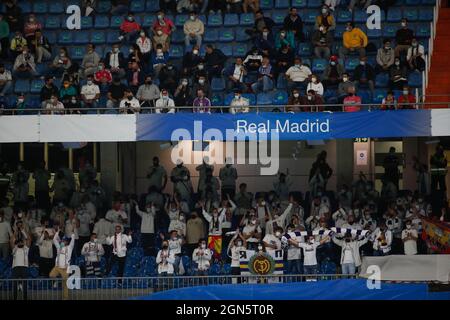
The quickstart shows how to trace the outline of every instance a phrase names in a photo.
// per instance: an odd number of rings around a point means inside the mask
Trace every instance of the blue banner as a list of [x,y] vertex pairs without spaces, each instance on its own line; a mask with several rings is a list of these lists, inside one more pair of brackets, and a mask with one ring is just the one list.
[[335,113],[328,112],[308,113],[251,113],[234,115],[230,114],[209,114],[187,113],[165,114],[138,114],[137,119],[137,141],[219,140],[225,141],[236,140],[272,139],[287,140],[314,140],[363,137],[376,138],[431,136],[431,110],[399,110],[397,111],[365,111],[350,113],[339,112]]

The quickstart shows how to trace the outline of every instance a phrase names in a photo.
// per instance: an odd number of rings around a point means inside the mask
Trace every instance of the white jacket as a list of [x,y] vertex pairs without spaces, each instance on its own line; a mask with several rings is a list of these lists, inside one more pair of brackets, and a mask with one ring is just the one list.
[[155,113],[175,113],[175,105],[174,100],[169,97],[167,99],[163,99],[161,95],[161,98],[157,100],[156,99],[155,108]]
[[93,262],[99,262],[102,255],[104,255],[104,251],[103,246],[98,242],[94,242],[90,241],[84,244],[81,252],[85,257],[86,261]]
[[111,237],[107,238],[107,242],[108,244],[113,246],[113,254],[117,256],[118,257],[124,257],[126,256],[127,248],[127,243],[131,243],[132,242],[132,238],[131,236],[120,233],[118,234],[117,235],[117,244],[115,240],[116,235],[112,235]]
[[151,208],[150,212],[145,211],[141,211],[136,205],[136,212],[141,218],[141,229],[140,229],[142,234],[153,234],[154,232],[154,218],[156,213],[155,211],[155,207]]
[[249,104],[249,100],[241,96],[238,99],[234,98],[233,99],[230,104],[230,108],[229,110],[231,114],[242,113],[247,113],[250,111]]
[[210,214],[204,210],[202,210],[203,215],[206,220],[208,221],[209,225],[209,235],[215,236],[219,236],[222,235],[222,226],[225,219],[226,209],[227,208],[223,208],[218,215],[216,219],[216,225],[214,225],[214,219],[213,215]]
[[381,244],[381,241],[378,240],[382,232],[381,232],[380,228],[377,228],[374,233],[372,233],[371,241],[373,242],[373,249],[376,250],[381,250],[385,253],[386,253],[390,252],[391,248],[392,240],[392,233],[390,230],[386,230],[385,235],[386,240],[386,244],[384,245]]
[[212,257],[212,253],[210,249],[207,248],[203,249],[200,248],[196,248],[193,253],[192,260],[197,263],[197,269],[200,271],[205,271],[209,269],[210,265],[210,261]]
[[345,249],[349,247],[351,250],[355,265],[357,267],[361,265],[361,260],[359,250],[359,248],[365,244],[366,244],[369,239],[370,238],[364,238],[363,240],[359,240],[357,241],[353,240],[349,242],[348,243],[343,240],[336,239],[334,236],[332,239],[334,243],[340,246],[341,248],[341,261],[340,263],[342,264],[344,260],[344,253]]

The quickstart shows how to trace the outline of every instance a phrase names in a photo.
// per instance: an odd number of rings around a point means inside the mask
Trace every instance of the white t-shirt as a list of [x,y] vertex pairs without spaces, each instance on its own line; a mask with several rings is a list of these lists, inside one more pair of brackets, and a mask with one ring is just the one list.
[[84,95],[86,99],[91,100],[95,99],[96,95],[101,93],[98,85],[94,84],[89,85],[87,84],[85,85],[83,85],[81,91],[81,95]]
[[246,250],[246,248],[242,246],[234,246],[230,249],[231,253],[231,267],[240,267],[240,252]]
[[[246,235],[250,234],[251,233],[256,230],[257,230],[256,233],[261,233],[262,231],[259,225],[255,225],[247,224],[243,229],[243,234]],[[259,240],[257,238],[253,237],[247,239],[247,242],[256,243],[254,242],[259,242]]]
[[281,248],[281,242],[279,238],[272,234],[266,234],[264,238],[263,237],[263,242],[265,242],[272,245],[276,245],[277,248],[275,249],[267,247],[266,246],[266,251],[269,253],[273,253],[277,250],[280,250]]
[[175,239],[169,239],[168,243],[169,245],[169,249],[171,253],[172,254],[174,255],[181,254],[182,239],[181,238],[177,238]]
[[294,81],[295,82],[302,82],[306,80],[312,73],[309,67],[308,67],[304,65],[299,66],[301,67],[294,66],[290,67],[286,72],[286,75],[289,76],[290,80]]
[[28,267],[29,265],[28,259],[29,249],[26,245],[22,248],[20,248],[16,246],[12,251],[13,256],[13,260],[12,267]]
[[355,263],[355,261],[352,253],[352,249],[351,247],[344,244],[343,252],[344,256],[342,261],[344,261],[341,263]]
[[314,242],[313,244],[307,243],[299,243],[299,247],[303,248],[304,254],[304,265],[307,266],[312,266],[317,265],[317,260],[316,255],[317,247],[321,244],[318,242]]
[[[413,240],[408,240],[404,242],[404,251],[405,255],[416,255],[417,253],[417,241]],[[418,237],[418,234],[416,230],[412,228],[409,230],[406,229],[402,231],[402,235],[401,238],[404,239],[409,235],[414,237]]]

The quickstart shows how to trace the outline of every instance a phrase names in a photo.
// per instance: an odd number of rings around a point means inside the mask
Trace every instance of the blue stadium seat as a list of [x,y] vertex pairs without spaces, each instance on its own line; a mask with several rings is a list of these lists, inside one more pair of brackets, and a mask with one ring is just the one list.
[[313,9],[315,10],[306,10],[302,12],[302,19],[304,23],[310,24],[314,24],[317,16],[318,16],[318,14],[317,10]]
[[40,14],[47,13],[48,9],[48,5],[47,2],[43,1],[38,1],[33,4],[33,13]]
[[223,21],[222,16],[221,14],[211,14],[210,16],[209,14],[207,25],[209,27],[218,27],[223,25]]
[[56,1],[54,2],[50,2],[49,9],[48,7],[48,12],[54,14],[59,14],[64,13],[65,9],[64,5],[62,2]]
[[341,25],[337,25],[335,30],[334,33],[334,37],[335,39],[339,39],[342,40],[343,34],[345,31],[345,27],[346,29],[345,25],[339,24]]
[[249,104],[251,105],[255,105],[256,103],[256,98],[255,94],[245,93],[241,95],[243,96],[243,97],[249,100]]
[[83,58],[86,53],[86,47],[84,46],[73,46],[68,48],[70,57],[74,60],[82,60]]
[[30,89],[30,93],[35,94],[39,94],[44,84],[44,81],[41,79],[35,79],[31,81]]
[[253,14],[249,13],[242,13],[240,16],[240,25],[243,26],[252,26],[254,23],[254,18]]
[[328,62],[326,59],[317,59],[317,58],[313,60],[312,65],[312,72],[315,73],[320,73],[324,71],[326,66],[327,66]]
[[347,57],[344,66],[345,64],[345,70],[349,71],[353,71],[359,64],[359,58],[357,57]]
[[57,33],[54,31],[46,31],[46,33],[45,34],[50,44],[55,44],[57,41]]
[[87,16],[89,17],[81,17],[81,29],[89,29],[93,28],[93,20],[92,16]]
[[421,0],[421,4],[424,5],[433,5],[433,7],[436,3],[436,0]]
[[230,275],[231,273],[231,265],[229,264],[224,264],[222,267],[222,274],[226,275]]
[[206,15],[202,14],[200,15],[198,15],[199,20],[202,21],[205,26],[207,25],[207,19]]
[[219,35],[218,29],[214,28],[213,29],[209,28],[211,29],[206,29],[203,40],[205,42],[214,42],[218,41]]
[[17,93],[23,93],[27,94],[30,90],[30,81],[27,79],[18,79],[15,81],[15,85],[14,92]]
[[338,23],[344,23],[351,22],[352,20],[352,14],[350,11],[343,9],[339,10],[338,9],[336,19]]
[[300,8],[304,8],[307,7],[307,1],[305,0],[292,0],[292,7]]
[[109,44],[113,44],[117,42],[118,42],[118,37],[120,36],[120,32],[117,30],[109,30],[107,33],[107,43]]
[[60,31],[58,35],[58,43],[61,44],[65,45],[69,45],[73,43],[73,33],[69,31]]
[[385,98],[387,94],[387,90],[385,89],[375,89],[374,91],[373,98],[372,96],[373,103],[380,104],[381,104],[383,99]]
[[219,41],[222,42],[232,42],[234,39],[235,38],[234,33],[234,29],[232,28],[224,28],[219,31]]
[[408,76],[408,85],[411,87],[421,87],[422,85],[422,73],[417,71],[413,71],[415,72],[411,72]]
[[368,29],[366,33],[370,40],[371,39],[377,39],[382,37],[382,29]]
[[149,0],[147,0],[146,5],[146,10],[150,12],[156,12],[160,9],[159,6],[159,1]]
[[429,7],[421,7],[419,11],[418,20],[421,21],[432,21],[433,19],[434,11],[433,13],[433,8]]
[[221,91],[225,90],[225,82],[223,78],[212,78],[211,83],[211,90],[214,91]]
[[285,9],[290,7],[290,1],[288,0],[275,0],[275,8],[278,9]]
[[322,6],[323,2],[322,0],[308,0],[308,8],[317,8]]
[[382,36],[386,38],[391,38],[395,37],[395,35],[397,31],[399,28],[399,26],[395,24],[384,24],[382,30]]
[[418,20],[418,9],[416,8],[407,8],[407,7],[403,9],[403,17],[408,19],[409,22],[413,22]]
[[73,39],[73,43],[76,44],[85,44],[89,43],[90,36],[89,31],[85,31],[82,30],[75,32]]
[[264,10],[273,9],[274,7],[274,1],[272,0],[261,0],[259,1],[260,5],[260,9]]
[[21,1],[20,4],[20,8],[22,9],[22,13],[27,14],[33,12],[34,12],[33,7],[30,1]]
[[222,94],[216,93],[214,93],[211,98],[211,102],[212,106],[222,106],[223,104],[223,98]]
[[259,105],[271,105],[273,102],[273,93],[269,92],[265,93],[261,93],[257,94],[257,99],[256,103]]
[[156,20],[156,17],[153,15],[144,15],[144,18],[142,22],[142,26],[147,28],[152,26],[153,25],[155,20]]
[[232,27],[240,25],[239,24],[239,15],[237,14],[225,14],[224,21],[224,26],[232,26]]
[[[367,104],[372,103],[372,96],[371,92],[367,89],[360,89],[357,91],[357,95],[360,96],[363,104]],[[366,107],[362,108],[365,109],[365,108]]]
[[425,38],[430,37],[431,33],[430,28],[430,24],[428,23],[420,23],[416,25],[415,29],[415,33],[416,37]]
[[145,0],[132,0],[134,1],[130,1],[130,11],[134,13],[140,13],[145,11],[146,3],[145,5]]
[[272,13],[272,20],[278,25],[282,25],[286,16],[286,11],[284,10],[274,10]]
[[299,44],[298,53],[301,57],[308,57],[312,55],[312,49],[310,43],[304,42],[302,42]]
[[384,88],[388,86],[389,84],[389,74],[387,73],[380,73],[376,75],[375,80],[375,87],[380,88]]
[[250,40],[250,36],[245,32],[245,28],[237,28],[236,35],[236,41],[241,42],[245,41],[246,42]]
[[110,23],[109,18],[108,16],[104,15],[97,15],[95,18],[95,22],[94,27],[97,29],[104,29],[108,28]]
[[182,46],[176,45],[172,45],[169,50],[169,54],[170,58],[176,58],[174,59],[181,58],[182,58],[184,53],[183,48]]
[[185,38],[185,34],[184,34],[183,30],[179,29],[172,33],[172,37],[171,41],[176,44],[184,43]]
[[276,91],[273,95],[273,99],[272,104],[277,105],[286,105],[288,101],[288,94],[286,91],[282,90],[283,91],[279,90],[281,91]]
[[183,27],[185,22],[189,19],[188,15],[180,14],[181,15],[177,15],[174,22],[177,28],[178,27]]
[[280,73],[277,79],[276,88],[280,90],[283,90],[287,89],[287,81],[284,75]]
[[98,13],[103,14],[109,13],[111,9],[111,1],[104,1],[102,0],[98,2],[97,7],[96,9]]
[[230,57],[233,55],[233,46],[230,45],[225,43],[220,43],[217,45],[217,49],[221,50],[224,54],[225,56]]
[[390,7],[387,14],[387,22],[399,22],[402,18],[402,12],[401,8],[397,7]]
[[103,44],[107,41],[106,40],[105,32],[96,30],[91,32],[91,42],[97,45],[99,44]]
[[61,27],[61,20],[59,16],[51,15],[49,15],[45,20],[45,24],[44,22],[45,29],[60,29]]
[[112,17],[111,18],[110,23],[110,27],[113,28],[119,28],[122,23],[124,19],[122,16],[114,16]]
[[365,10],[358,9],[354,11],[354,22],[358,24],[361,23],[365,23],[367,20],[367,14]]
[[245,44],[239,43],[234,45],[233,46],[233,57],[244,57],[248,50],[247,45]]
[[409,6],[416,6],[420,5],[421,1],[422,0],[405,0],[405,4]]
[[225,96],[224,100],[224,104],[225,106],[229,106],[234,97],[234,93],[229,93]]

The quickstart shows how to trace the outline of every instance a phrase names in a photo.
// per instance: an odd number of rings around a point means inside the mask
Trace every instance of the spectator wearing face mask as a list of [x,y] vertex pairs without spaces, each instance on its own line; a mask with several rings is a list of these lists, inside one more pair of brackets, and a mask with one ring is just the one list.
[[168,243],[169,249],[174,258],[173,267],[174,265],[174,271],[176,275],[180,275],[180,271],[179,269],[181,261],[182,247],[184,243],[184,237],[181,235],[179,235],[177,230],[169,228],[170,232],[169,231],[170,238],[168,239]]
[[183,57],[182,64],[183,71],[187,74],[191,74],[194,70],[200,63],[204,63],[204,59],[200,56],[200,52],[199,49],[201,48],[196,45],[194,45],[191,51],[186,52]]
[[342,274],[347,274],[351,275],[356,273],[356,269],[361,265],[360,248],[368,242],[369,238],[367,237],[361,240],[354,240],[351,234],[346,234],[344,240],[337,239],[335,234],[332,238],[332,241],[337,245],[341,247],[341,258],[340,262],[341,264]]
[[244,67],[242,58],[236,58],[235,64],[229,65],[224,71],[224,75],[227,79],[226,83],[227,91],[231,91],[237,89],[242,91],[246,91],[246,86],[244,82],[244,77],[246,76],[247,72],[246,68]]
[[425,70],[425,62],[423,56],[424,58],[425,51],[423,45],[419,44],[416,38],[413,38],[411,43],[411,47],[407,49],[407,56],[406,58],[408,63],[411,70],[417,70],[421,72]]
[[182,79],[181,79],[179,84],[175,91],[174,95],[175,105],[178,106],[186,106],[191,104],[193,99],[191,94],[191,90],[188,85],[189,83],[188,79],[184,78]]
[[298,88],[301,90],[305,90],[307,85],[307,81],[312,73],[309,67],[303,64],[300,57],[296,57],[294,60],[294,66],[291,66],[285,73],[287,81],[288,81],[287,85],[289,92],[294,88]]
[[[106,269],[106,274],[110,274],[109,273],[113,265],[116,263],[118,264],[118,271],[117,276],[122,279],[124,270],[127,252],[127,244],[132,243],[131,231],[128,232],[128,236],[122,233],[122,228],[119,224],[115,228],[115,234],[108,238],[107,239],[107,243],[112,246],[112,255],[111,260]],[[118,281],[121,283],[121,280]]]
[[242,92],[237,90],[236,90],[234,94],[234,98],[232,100],[230,104],[229,112],[232,114],[241,113],[247,113],[250,111],[249,104],[249,100],[242,96]]
[[400,57],[400,55],[405,53],[410,48],[412,41],[414,37],[414,31],[409,28],[408,27],[408,21],[405,17],[401,21],[401,28],[397,30],[395,37],[396,42],[395,53],[395,57]]
[[216,48],[211,44],[206,44],[206,52],[204,58],[204,62],[208,78],[208,79],[212,79],[214,77],[221,77],[225,62],[227,61],[227,57],[225,55],[220,49]]
[[45,106],[46,111],[47,109],[48,114],[63,114],[64,112],[64,106],[58,99],[57,95],[53,94],[50,99],[51,100],[48,100]]
[[354,26],[354,22],[348,22],[346,26],[346,30],[343,35],[343,45],[339,51],[339,56],[342,61],[344,61],[347,55],[355,51],[359,53],[360,58],[366,56],[365,48],[368,43],[368,39],[366,34],[360,29]]
[[261,51],[266,51],[270,53],[268,54],[272,54],[275,48],[275,43],[273,35],[268,31],[270,30],[267,27],[263,28],[262,32],[257,35],[254,42],[256,47]]
[[83,85],[80,92],[81,98],[83,102],[83,108],[89,108],[93,109],[97,108],[98,99],[100,98],[100,90],[99,86],[94,83],[93,80],[93,75],[88,75],[86,85]]
[[135,60],[129,61],[126,78],[127,77],[128,88],[134,93],[135,95],[139,87],[144,81],[145,78],[144,73],[140,67],[139,63]]
[[361,105],[362,101],[361,97],[357,96],[356,94],[356,90],[355,86],[350,86],[348,89],[348,94],[343,100],[343,106],[344,112],[356,112],[361,110]]
[[[31,238],[26,239],[22,238],[19,234],[15,233],[11,238],[10,243],[13,258],[12,265],[12,275],[13,279],[27,279],[28,275],[29,259],[28,259],[31,243]],[[16,281],[14,284],[13,295],[14,293],[14,300],[17,300],[17,294],[20,286],[23,293],[23,299],[27,300],[28,283],[24,282]]]
[[27,40],[28,43],[30,43],[33,38],[34,38],[36,30],[41,30],[42,28],[42,24],[37,20],[35,15],[34,14],[30,14],[30,15],[27,22],[25,22],[24,27],[24,35]]
[[191,12],[189,16],[189,19],[185,22],[183,26],[183,30],[185,35],[185,46],[188,47],[193,39],[195,41],[197,46],[201,47],[202,42],[202,38],[205,31],[203,22],[200,20],[195,12]]
[[192,257],[192,261],[196,263],[196,275],[199,276],[204,276],[208,275],[208,271],[210,266],[210,261],[212,257],[212,253],[210,249],[206,247],[206,241],[203,239],[201,239],[198,244],[198,246],[193,252]]
[[23,37],[21,32],[20,31],[16,31],[14,36],[11,40],[10,45],[10,52],[12,55],[14,59],[23,52],[24,47],[26,47],[28,43],[27,44],[27,40]]
[[402,94],[399,96],[398,101],[398,109],[415,109],[416,98],[410,91],[408,86],[404,86],[402,90]]
[[329,236],[325,237],[320,241],[315,241],[315,237],[311,235],[312,236],[308,236],[308,242],[300,242],[293,239],[289,239],[289,243],[294,246],[296,246],[303,249],[304,255],[303,270],[305,275],[312,275],[317,274],[318,270],[317,258],[316,256],[317,248],[324,243],[329,240]]
[[266,235],[267,234],[275,233],[277,228],[279,227],[283,229],[284,230],[285,229],[293,208],[294,202],[292,196],[289,200],[289,204],[280,215],[280,209],[279,207],[275,207],[271,210],[273,211],[268,210],[268,216],[269,216],[265,226]]
[[285,109],[286,112],[291,112],[308,111],[307,108],[303,108],[301,107],[302,103],[302,99],[300,95],[300,93],[298,89],[293,89],[291,94],[288,100],[288,103]]
[[156,101],[160,96],[160,91],[157,85],[153,83],[151,76],[147,76],[146,75],[144,84],[141,85],[138,90],[136,96],[139,101],[140,101],[141,105],[141,107],[154,108],[155,106]]
[[[343,65],[339,63],[338,56],[334,55],[330,57],[329,62],[326,66],[324,71],[322,75],[322,81],[325,86],[335,86],[340,84],[345,73],[345,71]],[[348,76],[347,74],[347,78],[348,80]]]
[[212,209],[212,214],[205,210],[204,202],[201,202],[202,212],[205,219],[209,224],[208,243],[208,248],[212,250],[214,258],[220,259],[221,254],[222,250],[222,230],[225,219],[226,208],[222,208],[220,211],[216,208]]
[[127,113],[131,114],[135,113],[139,113],[141,109],[141,106],[139,100],[134,97],[132,91],[128,89],[126,90],[125,91],[125,95],[123,99],[121,101],[119,107],[119,112],[122,113]]
[[97,70],[94,74],[94,79],[95,83],[103,87],[104,87],[111,84],[112,80],[112,76],[111,72],[107,69],[106,70],[104,62],[100,62],[98,66]]
[[209,82],[208,82],[206,77],[201,75],[198,80],[196,84],[195,82],[192,87],[192,91],[195,95],[197,93],[199,89],[203,90],[204,96],[207,97],[211,97],[211,88]]
[[293,48],[292,48],[288,46],[281,46],[281,47],[277,52],[275,55],[274,75],[277,80],[277,84],[285,80],[284,76],[289,67],[293,65],[294,63],[295,54]]
[[302,111],[310,112],[319,111],[323,111],[323,107],[324,101],[321,95],[317,94],[315,90],[311,89],[309,89],[306,95],[301,97]]
[[119,39],[121,42],[124,38],[128,43],[134,40],[137,36],[138,35],[141,28],[140,24],[136,22],[133,14],[129,13],[125,20],[124,20],[120,26],[120,34]]
[[397,102],[395,98],[394,94],[392,91],[388,91],[386,96],[387,97],[383,98],[382,103],[381,110],[396,110],[397,108]]
[[[231,275],[241,275],[240,268],[240,252],[245,251],[247,246],[246,241],[244,237],[241,233],[239,229],[237,229],[234,236],[230,241],[227,252],[229,257],[231,258]],[[241,283],[241,278],[232,279],[232,283]]]
[[294,7],[290,7],[289,13],[285,18],[283,22],[283,28],[284,30],[293,32],[295,38],[300,41],[303,40],[303,22],[301,18],[298,14],[298,9]]
[[372,234],[370,240],[373,244],[374,256],[385,256],[390,254],[392,241],[392,232],[388,229],[384,220],[381,221],[379,226]]
[[113,82],[109,87],[107,95],[108,99],[106,105],[107,108],[119,108],[121,102],[125,94],[125,90],[128,88],[122,83],[121,83],[119,78],[114,76],[113,81]]
[[163,52],[162,45],[158,44],[155,51],[153,51],[151,59],[152,68],[153,68],[154,77],[157,78],[159,77],[159,73],[162,68],[167,64],[169,58],[169,54],[167,52]]
[[158,252],[156,258],[156,262],[158,265],[158,275],[163,276],[173,275],[174,273],[174,268],[175,258],[173,253],[171,249],[170,251],[169,245],[167,240],[164,240],[162,244],[162,248]]
[[197,92],[197,97],[194,99],[193,104],[193,112],[196,113],[210,113],[211,102],[210,101],[205,95],[203,91],[203,89],[198,89]]
[[324,88],[323,85],[315,74],[312,74],[311,76],[311,80],[308,84],[307,86],[306,93],[311,90],[313,90],[314,91],[316,95],[323,96],[324,92]]
[[336,27],[336,23],[333,15],[331,11],[329,6],[326,4],[324,4],[321,9],[321,13],[320,15],[316,17],[315,22],[314,29],[319,31],[321,27],[323,27],[323,31],[328,34],[330,34],[332,38],[333,37],[333,33]]
[[7,94],[11,92],[12,84],[12,76],[10,71],[5,69],[4,63],[0,63],[0,96],[5,96],[5,94]]
[[52,57],[51,56],[52,49],[50,44],[48,38],[43,35],[41,30],[39,28],[35,33],[33,38],[30,41],[30,47],[31,51],[36,57],[36,61],[39,65],[43,60],[48,60]]
[[145,256],[154,255],[155,237],[155,222],[154,222],[156,214],[156,209],[152,202],[146,205],[145,211],[141,211],[136,201],[134,200],[132,204],[136,210],[137,215],[141,216],[141,223],[140,227],[142,247],[143,247]]
[[250,250],[255,250],[262,236],[262,230],[259,224],[257,219],[256,214],[253,209],[245,216],[241,223],[243,223],[246,225],[243,227],[242,234],[247,242],[247,248]]
[[321,25],[318,30],[315,30],[312,36],[312,42],[314,46],[314,53],[317,58],[320,58],[329,59],[331,52],[331,48],[333,44],[333,37],[332,32],[327,30],[326,26]]
[[250,72],[257,72],[262,63],[263,57],[258,48],[254,47],[246,54],[246,56],[243,62],[246,69]]
[[141,54],[142,52],[143,63],[146,64],[150,59],[150,55],[152,48],[152,44],[151,39],[147,36],[145,31],[143,29],[141,30],[140,31],[139,36],[136,41],[136,45],[139,47]]
[[281,48],[286,46],[291,48],[295,48],[295,42],[294,35],[292,31],[287,31],[283,29],[276,35],[275,40],[275,48],[276,50],[280,50]]
[[395,52],[393,48],[391,47],[391,43],[390,39],[384,39],[383,41],[383,45],[382,47],[378,49],[376,59],[377,63],[376,70],[377,73],[384,72],[389,72],[390,67],[394,64],[395,60]]
[[403,242],[404,250],[404,254],[407,255],[416,255],[417,253],[417,247],[418,233],[416,229],[412,228],[412,224],[410,220],[406,221],[405,229],[402,231],[401,238]]
[[125,72],[126,62],[123,54],[119,49],[119,43],[118,45],[117,43],[112,45],[112,50],[106,54],[105,58],[105,62],[106,68],[110,70],[113,76],[118,76],[116,77],[122,78],[125,76]]
[[374,93],[374,88],[375,72],[373,68],[370,64],[367,63],[367,57],[362,57],[364,58],[360,58],[360,64],[355,68],[353,76],[355,87],[358,90],[361,85],[367,85],[369,88],[372,94]]
[[402,65],[399,58],[395,58],[394,63],[390,68],[390,89],[393,90],[402,90],[402,89],[406,84],[407,86],[407,81],[408,73],[406,65]]
[[155,113],[175,113],[175,105],[174,100],[170,98],[167,89],[162,89],[161,92],[160,98],[156,101],[155,106]]
[[53,71],[53,72],[57,74],[61,74],[68,73],[69,67],[70,69],[72,65],[72,61],[68,54],[68,51],[66,47],[61,47],[59,51],[58,55],[56,55],[50,67]]
[[81,252],[84,257],[85,255],[86,267],[86,276],[94,276],[99,277],[101,276],[100,265],[100,259],[104,254],[104,250],[102,246],[98,241],[96,233],[92,233],[90,237],[90,241],[85,243],[82,248]]
[[68,271],[68,267],[69,269],[73,250],[75,245],[75,234],[72,234],[70,238],[66,236],[61,239],[60,236],[60,231],[58,228],[53,239],[54,246],[56,247],[56,259],[54,268],[51,271],[49,275],[50,278],[55,278],[59,276],[62,278],[63,292],[63,299],[66,300],[68,299],[68,289],[67,285]]
[[257,82],[253,83],[251,86],[253,92],[257,93],[261,91],[263,92],[267,92],[273,89],[273,75],[272,66],[270,63],[269,57],[265,56],[263,59],[262,63],[258,70],[258,78]]
[[274,255],[276,250],[281,250],[281,238],[283,230],[281,227],[277,227],[276,229],[275,227],[273,234],[267,232],[265,236],[262,240],[267,253]]
[[83,77],[86,77],[90,75],[93,75],[96,71],[98,69],[99,63],[101,59],[97,52],[95,52],[95,45],[93,44],[88,44],[87,47],[87,52],[84,56],[81,65],[81,70]]
[[192,211],[189,219],[186,224],[186,241],[187,253],[192,256],[192,253],[197,246],[200,239],[204,238],[205,234],[204,222],[198,215],[197,211]]
[[179,70],[174,66],[172,62],[168,62],[165,66],[161,68],[159,75],[158,75],[161,88],[165,88],[170,92],[168,93],[173,94],[176,89],[177,84],[179,80]]
[[37,76],[36,66],[35,62],[34,57],[29,51],[27,46],[24,46],[21,54],[18,55],[15,60],[13,67],[13,75],[16,77],[20,77],[25,75]]

